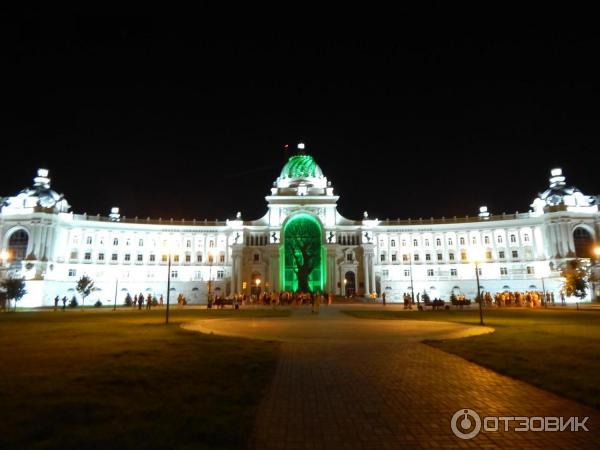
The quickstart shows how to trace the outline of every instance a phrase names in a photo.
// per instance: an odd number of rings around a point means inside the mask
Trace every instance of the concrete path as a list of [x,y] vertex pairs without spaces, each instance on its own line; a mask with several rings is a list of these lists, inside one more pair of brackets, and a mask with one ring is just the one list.
[[[488,332],[489,328],[446,323],[399,321],[359,320],[339,313],[340,307],[322,307],[317,317],[305,309],[295,311],[292,317],[267,319],[224,319],[203,321],[187,324],[186,328],[222,334],[283,341],[282,351],[274,381],[260,407],[251,447],[259,449],[389,449],[406,448],[600,448],[600,414],[594,410],[468,362],[463,359],[419,343],[424,338],[454,338]],[[451,419],[455,412],[465,408],[473,409],[481,416],[591,416],[586,423],[589,432],[482,432],[470,440],[459,439],[451,431]]]

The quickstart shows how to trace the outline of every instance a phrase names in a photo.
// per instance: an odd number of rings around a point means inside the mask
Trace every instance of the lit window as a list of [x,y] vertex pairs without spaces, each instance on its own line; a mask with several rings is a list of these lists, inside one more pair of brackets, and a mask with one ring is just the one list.
[[450,269],[450,275],[453,276],[457,276],[457,269]]
[[392,257],[392,261],[394,262],[397,261],[397,254],[395,253],[390,257]]
[[490,251],[486,251],[486,259],[492,259],[492,252]]
[[406,245],[406,240],[402,240],[401,243],[401,244],[404,248]]
[[384,279],[390,278],[389,277],[389,270],[385,269],[383,270],[382,271],[382,275]]
[[210,240],[209,243],[209,248],[214,248],[215,244],[213,240]]
[[391,247],[395,247],[396,246],[396,242],[393,238],[391,241]]
[[208,262],[211,263],[213,263],[214,259],[212,254],[209,254]]
[[70,255],[70,259],[77,259],[78,257],[78,253],[75,249],[75,251],[72,251]]
[[419,261],[419,254],[414,254],[414,261]]
[[436,246],[441,246],[441,239],[437,238],[436,241]]
[[76,275],[76,269],[69,269],[68,272],[68,276],[71,277],[75,277]]
[[126,261],[130,261],[130,254],[125,254],[124,256],[124,260]]
[[424,244],[427,248],[429,245],[429,240],[427,239],[424,240]]
[[448,240],[448,245],[451,246],[453,245],[453,241],[450,237]]
[[467,259],[467,253],[465,251],[461,251],[460,253],[461,257],[461,261],[466,261]]
[[413,239],[413,246],[416,247],[418,246],[418,241],[417,239]]
[[404,275],[405,277],[409,277],[410,275],[410,271],[409,269],[405,269],[404,271]]
[[500,259],[504,259],[505,257],[505,253],[504,251],[500,251],[499,250],[498,255]]
[[100,261],[104,261],[105,256],[104,253],[99,253],[98,256],[98,260]]
[[510,242],[512,243],[516,243],[516,236],[513,234],[511,234],[510,237]]
[[484,238],[484,242],[485,244],[489,244],[490,242],[489,236],[485,236]]
[[529,275],[535,274],[535,270],[533,266],[527,266],[527,274],[531,274]]
[[381,253],[380,257],[380,261],[384,262],[386,260],[386,256],[385,253]]
[[426,261],[431,261],[431,254],[428,253],[424,256],[426,257]]
[[144,243],[143,239],[139,239],[138,244],[138,246],[143,247]]
[[177,270],[173,270],[172,272],[171,270],[171,278],[173,279],[177,279],[178,277],[178,272]]
[[438,261],[442,261],[443,260],[443,256],[442,253],[438,253],[437,255],[437,259]]
[[513,250],[512,253],[512,258],[518,258],[518,252],[517,250]]
[[464,246],[465,245],[465,241],[464,237],[461,237],[459,241],[461,246]]
[[173,261],[175,262],[179,262],[179,255],[174,255],[173,257]]
[[187,240],[186,242],[186,246],[187,248],[191,248],[191,240]]
[[198,271],[194,272],[194,279],[197,280],[201,280],[202,278],[202,272]]
[[472,237],[472,245],[476,245],[477,243],[477,239],[474,237]]
[[408,256],[407,254],[403,254],[402,257],[403,261],[406,261],[404,262],[408,261]]
[[119,240],[118,242],[118,238],[114,238],[113,240],[113,244],[114,246],[118,246]]
[[217,278],[219,279],[223,279],[225,274],[226,273],[222,270],[218,270],[217,273]]
[[137,260],[138,262],[142,262],[143,260],[143,254],[138,254],[137,256]]
[[453,261],[455,259],[454,257],[454,253],[450,252],[449,255],[449,260]]
[[88,236],[86,240],[86,244],[91,245],[92,243],[92,237]]
[[224,254],[220,254],[220,262],[223,263],[225,262],[225,256]]
[[164,254],[163,254],[161,258],[162,262],[167,262],[168,260],[168,255]]
[[155,262],[155,256],[154,254],[150,254],[149,259],[150,262]]
[[477,270],[479,276],[482,276],[482,269],[478,267]]
[[84,255],[84,259],[87,260],[91,260],[91,252],[86,252]]
[[111,256],[111,260],[113,261],[117,261],[118,259],[118,255],[117,253],[113,253]]
[[432,269],[427,269],[427,275],[431,277],[432,276],[434,276],[434,270]]
[[346,255],[347,261],[353,261],[353,257],[352,253],[349,253]]
[[198,253],[197,256],[197,262],[200,263],[202,262],[203,258],[202,254],[200,253]]
[[507,275],[508,273],[507,268],[505,267],[500,267],[500,274],[503,275]]
[[503,244],[503,241],[502,236],[498,236],[497,238],[497,242],[501,244],[502,242]]
[[529,236],[528,234],[524,234],[523,237],[523,241],[525,242],[529,242]]
[[185,257],[185,261],[186,263],[190,263],[191,261],[191,256],[190,254],[186,254]]

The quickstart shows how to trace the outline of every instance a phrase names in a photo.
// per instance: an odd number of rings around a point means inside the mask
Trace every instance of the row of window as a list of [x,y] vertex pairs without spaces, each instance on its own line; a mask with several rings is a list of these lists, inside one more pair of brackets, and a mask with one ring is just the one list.
[[[517,243],[517,237],[514,233],[509,236],[510,243]],[[466,245],[466,239],[463,237],[459,237],[459,245],[463,246]],[[497,235],[497,244],[503,244],[504,240],[502,235]],[[523,234],[523,242],[530,242],[529,234]],[[442,246],[442,242],[441,238],[436,238],[435,241],[437,247]],[[484,236],[484,244],[490,244],[490,236]],[[390,243],[390,247],[396,247],[396,240],[391,238]],[[447,245],[450,246],[454,245],[452,238],[447,238]],[[413,247],[418,247],[419,245],[418,239],[413,239]],[[429,239],[424,239],[424,246],[429,247],[430,243]],[[404,247],[407,245],[407,241],[403,239],[401,242],[401,246]],[[472,239],[472,244],[475,245],[477,244],[477,240],[474,236]],[[382,240],[380,240],[380,246],[384,246],[385,242]]]
[[[93,239],[90,235],[86,239],[86,245],[93,245]],[[192,248],[192,240],[185,240],[185,248]],[[209,240],[208,244],[209,248],[215,248],[215,240]],[[74,237],[72,241],[74,245],[79,245],[79,237]],[[113,238],[113,246],[119,246],[119,238]],[[144,247],[144,239],[138,239],[138,247]],[[130,246],[132,240],[128,237],[125,241],[125,246]],[[105,241],[105,238],[99,238],[99,245],[104,245]],[[167,240],[163,240],[162,243],[163,246],[167,246],[168,242]],[[156,246],[156,240],[152,240],[152,246]]]
[[[84,252],[84,260],[88,261],[92,260],[92,252]],[[74,260],[78,259],[78,251],[72,251],[69,259]],[[193,255],[187,254],[183,257],[186,263],[191,263]],[[97,258],[98,261],[105,261],[105,253],[99,252]],[[203,263],[203,255],[199,253],[196,256],[196,263]],[[151,254],[147,257],[149,262],[156,262],[156,254]],[[172,262],[176,263],[180,262],[180,255],[177,254],[173,256]],[[111,253],[111,261],[118,261],[118,253]],[[136,262],[143,262],[144,258],[143,254],[137,254]],[[225,254],[219,254],[219,263],[225,263]],[[131,254],[124,254],[124,261],[131,262]],[[163,254],[161,257],[161,262],[168,262],[168,255]],[[214,258],[212,254],[209,254],[208,260],[209,264],[214,262]]]
[[[77,270],[71,267],[68,271],[68,277],[77,277]],[[217,270],[217,279],[224,279],[225,275],[225,270]],[[171,270],[171,279],[178,279],[179,272],[176,270]],[[194,277],[197,280],[202,279],[202,272],[195,272]],[[154,273],[150,272],[147,275],[148,278],[154,278]],[[128,279],[128,274],[124,277]]]
[[[535,275],[535,268],[532,266],[527,266],[526,271],[527,275]],[[508,275],[508,271],[507,267],[500,267],[500,275]],[[384,278],[389,278],[389,270],[385,269],[381,272]],[[427,269],[427,276],[431,277],[435,275],[434,269]],[[450,276],[458,276],[458,272],[457,269],[450,269]],[[404,269],[404,277],[410,277],[410,269]],[[478,267],[478,272],[479,276],[482,276],[482,269]]]
[[[468,256],[466,251],[460,251],[460,260],[464,262],[468,261]],[[492,251],[485,251],[485,258],[489,260],[493,259]],[[384,263],[387,259],[387,256],[385,252],[380,253],[380,261]],[[512,250],[511,252],[512,258],[519,258],[519,250]],[[506,257],[505,251],[498,251],[498,259],[505,259]],[[451,262],[455,260],[455,254],[452,252],[448,252],[448,258]],[[391,256],[391,261],[396,263],[398,255],[395,252]],[[425,261],[432,261],[432,255],[428,252],[425,256]],[[409,261],[409,254],[403,254],[401,259],[405,262]],[[443,253],[437,253],[437,261],[443,261]],[[416,262],[420,261],[420,254],[414,254],[413,258]],[[350,254],[348,260],[352,260]]]

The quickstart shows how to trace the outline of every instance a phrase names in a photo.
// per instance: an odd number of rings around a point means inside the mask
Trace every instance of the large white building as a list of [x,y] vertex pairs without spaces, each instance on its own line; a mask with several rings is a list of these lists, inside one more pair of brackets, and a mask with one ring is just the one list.
[[9,259],[2,262],[1,276],[18,276],[27,279],[27,293],[20,306],[52,305],[55,295],[73,297],[77,280],[85,274],[94,279],[96,288],[88,301],[123,302],[126,293],[166,294],[168,254],[172,254],[171,277],[172,294],[183,293],[191,303],[206,303],[209,288],[226,295],[235,292],[277,291],[303,288],[361,295],[386,292],[388,300],[400,299],[405,292],[426,293],[447,300],[453,291],[474,298],[476,289],[473,255],[479,254],[480,281],[483,291],[522,290],[547,290],[557,293],[561,284],[559,269],[567,259],[575,257],[588,258],[600,235],[600,216],[597,197],[587,196],[567,185],[561,169],[552,169],[549,187],[534,200],[528,213],[492,215],[483,206],[476,216],[398,221],[379,220],[364,213],[362,220],[347,219],[336,210],[338,196],[312,157],[302,151],[287,162],[266,198],[268,212],[258,220],[244,221],[240,214],[223,222],[202,220],[184,221],[123,217],[115,207],[108,216],[74,214],[65,198],[51,189],[48,170],[40,169],[33,185],[14,196],[1,199],[0,224],[0,246],[9,253]]

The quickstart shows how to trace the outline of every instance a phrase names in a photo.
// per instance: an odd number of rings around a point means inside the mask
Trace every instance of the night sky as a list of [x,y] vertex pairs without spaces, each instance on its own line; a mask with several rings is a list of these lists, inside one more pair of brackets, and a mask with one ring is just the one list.
[[545,189],[551,167],[562,166],[569,181],[588,194],[599,194],[600,133],[598,53],[600,38],[595,28],[576,30],[497,27],[408,27],[412,18],[402,16],[394,26],[372,31],[358,27],[299,26],[275,21],[266,26],[213,26],[210,15],[165,19],[159,15],[147,16],[84,13],[50,21],[31,12],[3,29],[13,45],[5,67],[14,77],[6,91],[0,139],[3,171],[0,180],[0,196],[12,195],[29,185],[37,167],[49,168],[54,189],[65,194],[76,213],[105,214],[115,204],[129,217],[232,218],[239,209],[245,219],[255,219],[266,213],[265,197],[285,161],[284,143],[293,147],[302,139],[340,195],[339,209],[346,217],[360,219],[364,210],[381,219],[474,214],[485,203],[492,213],[526,211],[537,193]]

